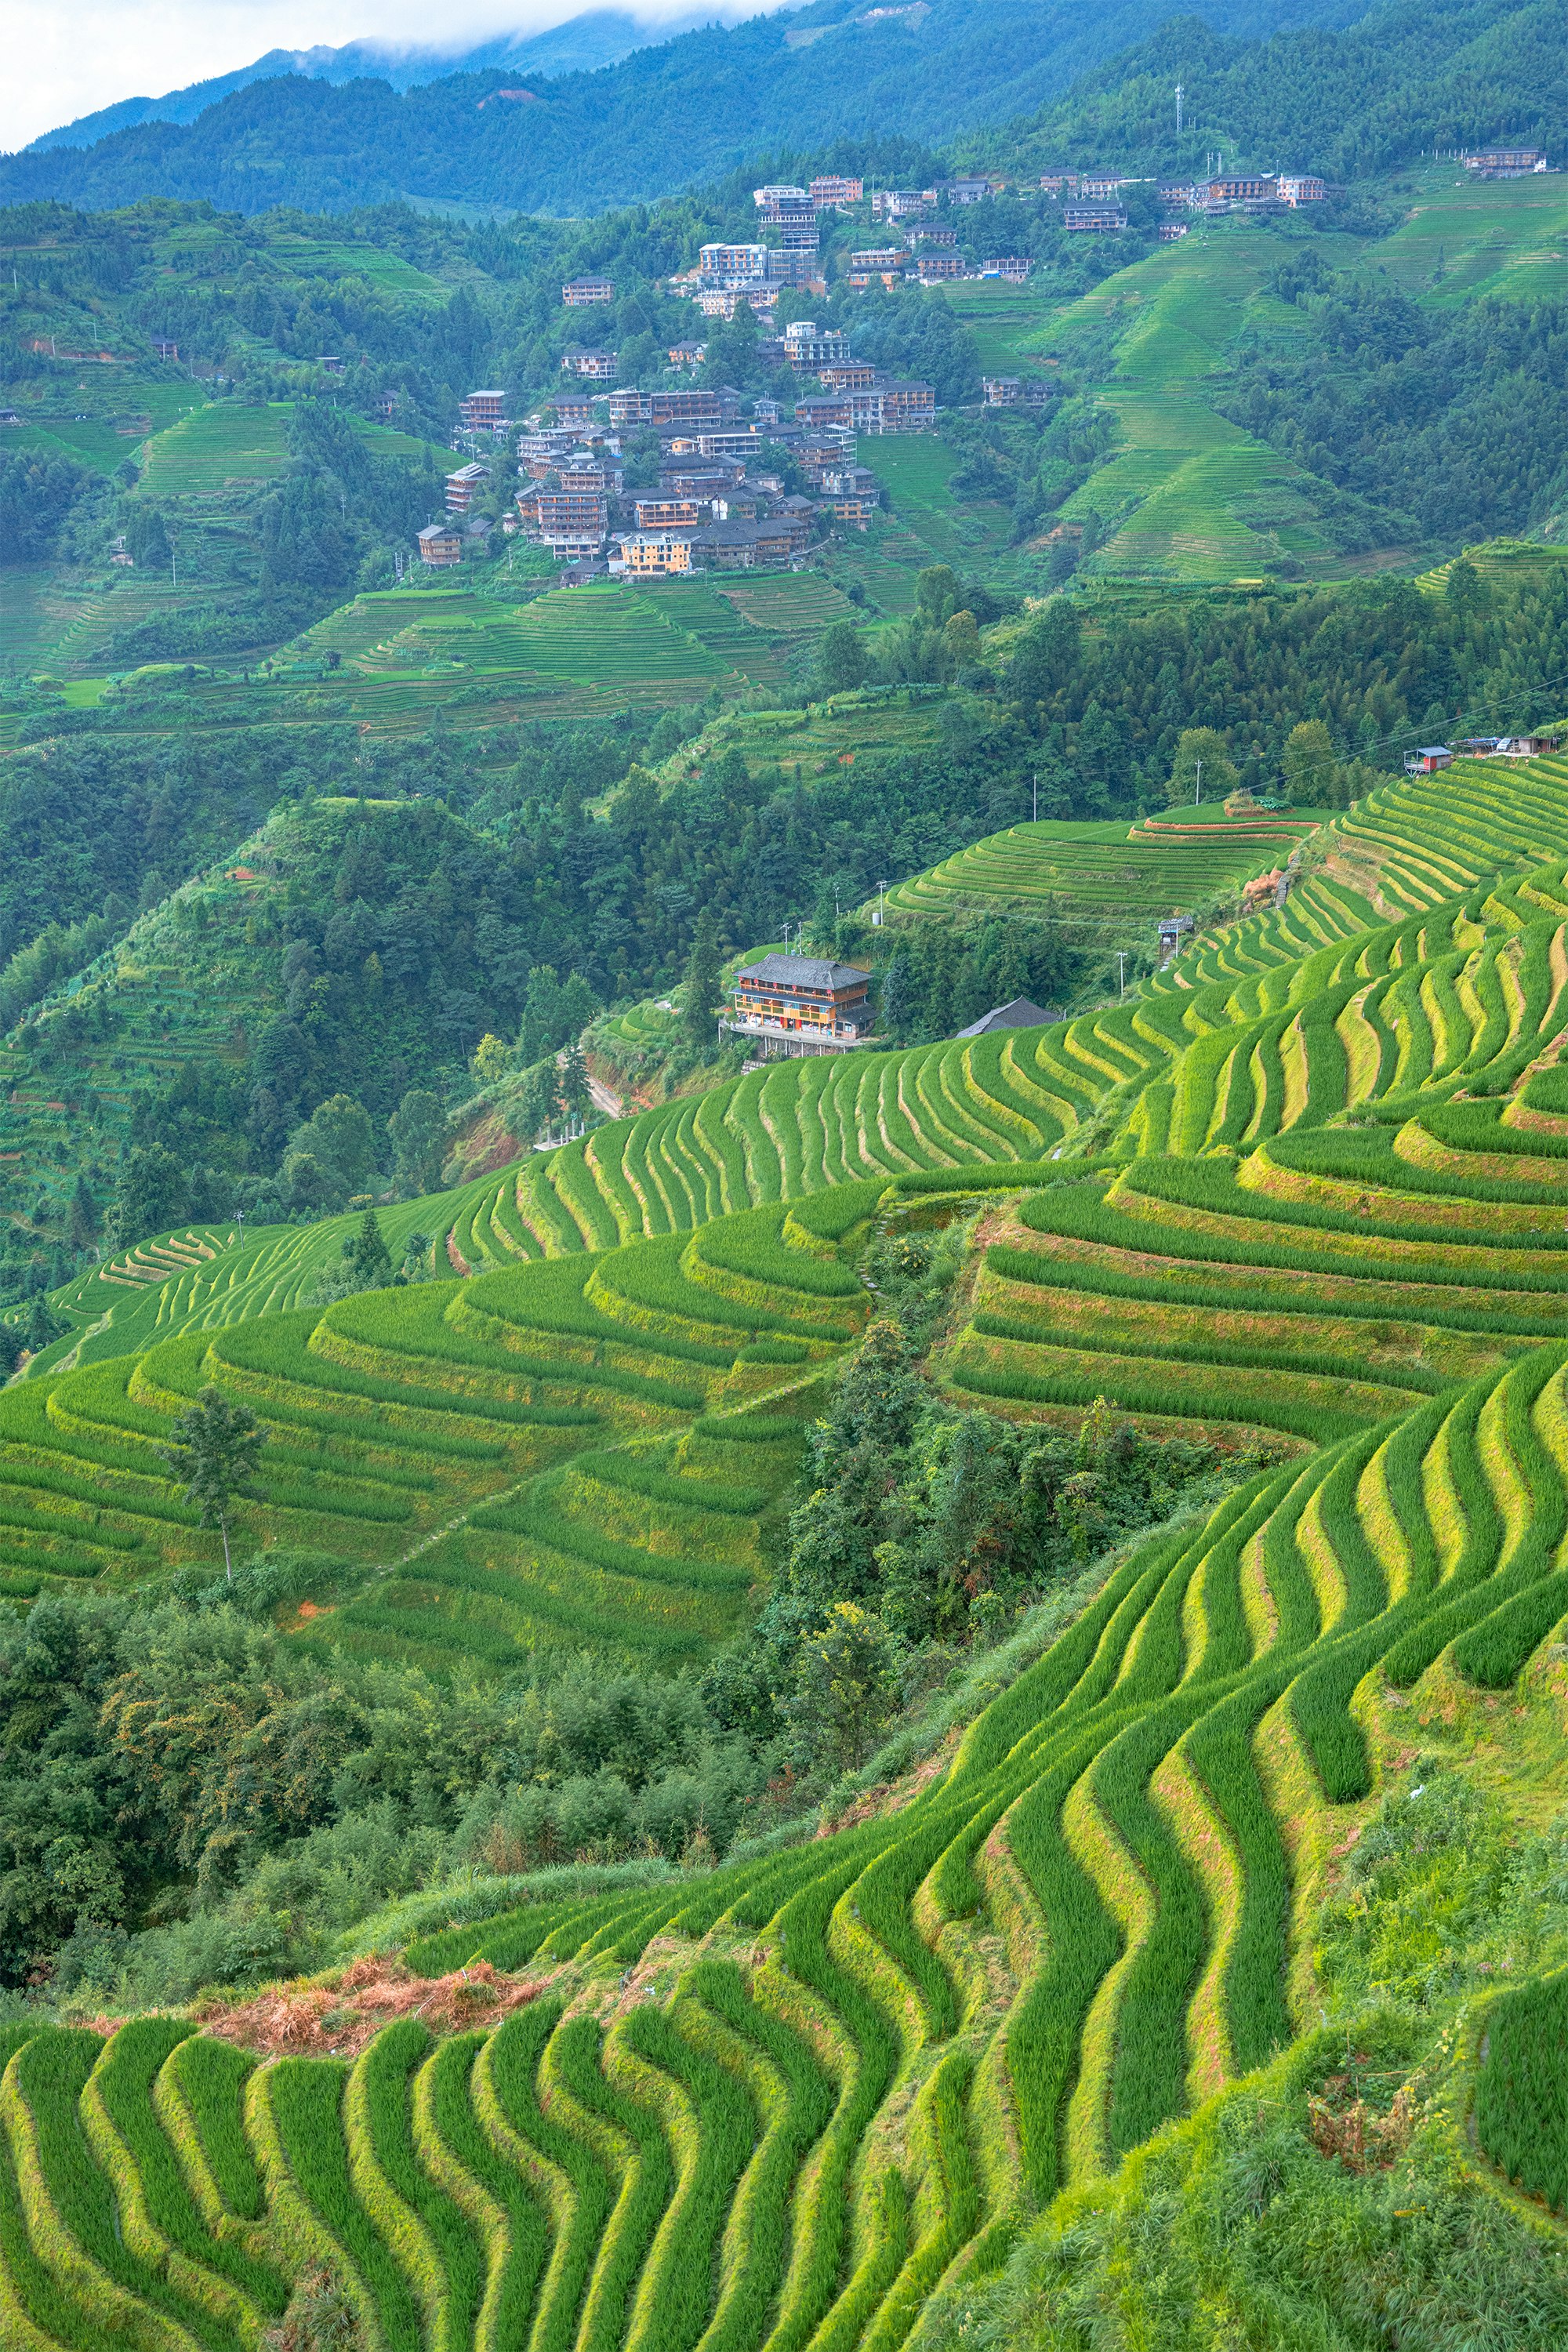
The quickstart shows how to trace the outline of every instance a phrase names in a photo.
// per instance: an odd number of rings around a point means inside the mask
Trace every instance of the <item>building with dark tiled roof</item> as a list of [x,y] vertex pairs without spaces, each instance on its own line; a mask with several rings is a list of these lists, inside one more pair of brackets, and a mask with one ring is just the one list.
[[994,1008],[973,1023],[955,1033],[960,1039],[976,1038],[994,1031],[1046,1025],[1062,1017],[1059,1012],[1050,1008],[1042,1008],[1028,999],[1020,997],[1002,1006]]
[[745,1037],[761,1057],[839,1052],[859,1045],[870,1034],[869,981],[867,971],[831,960],[773,953],[740,968],[735,976],[731,1013],[720,1024],[728,1033]]

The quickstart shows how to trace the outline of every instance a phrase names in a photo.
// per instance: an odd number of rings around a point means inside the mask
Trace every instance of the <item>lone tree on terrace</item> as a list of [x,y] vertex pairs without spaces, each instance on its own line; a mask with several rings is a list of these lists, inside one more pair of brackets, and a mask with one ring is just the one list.
[[237,1497],[255,1492],[253,1482],[268,1433],[247,1405],[230,1402],[217,1387],[209,1384],[199,1392],[196,1402],[174,1422],[174,1444],[163,1450],[163,1457],[184,1485],[185,1499],[199,1506],[201,1526],[221,1529],[227,1580],[234,1580],[227,1525]]

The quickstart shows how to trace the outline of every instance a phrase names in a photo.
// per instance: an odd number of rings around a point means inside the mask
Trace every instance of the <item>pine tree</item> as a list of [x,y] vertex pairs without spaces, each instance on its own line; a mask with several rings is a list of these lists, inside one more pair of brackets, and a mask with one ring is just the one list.
[[78,1173],[68,1217],[68,1235],[71,1248],[79,1251],[89,1247],[95,1236],[98,1224],[97,1207],[84,1174]]
[[519,1092],[516,1115],[521,1139],[531,1149],[552,1117],[555,1103],[556,1070],[552,1061],[545,1060],[535,1064],[526,1072]]
[[365,1209],[358,1232],[345,1247],[344,1254],[358,1284],[364,1289],[390,1286],[393,1273],[391,1257],[374,1207]]
[[702,1059],[710,1056],[717,1044],[716,1012],[721,998],[721,963],[715,921],[710,908],[704,908],[698,918],[685,981],[683,1008],[686,1034],[695,1054]]
[[58,1324],[47,1305],[44,1292],[40,1289],[34,1296],[29,1312],[26,1344],[29,1352],[36,1355],[47,1347],[58,1334]]
[[579,1040],[574,1039],[566,1047],[562,1059],[559,1092],[561,1104],[568,1125],[574,1120],[585,1120],[592,1103],[585,1062]]

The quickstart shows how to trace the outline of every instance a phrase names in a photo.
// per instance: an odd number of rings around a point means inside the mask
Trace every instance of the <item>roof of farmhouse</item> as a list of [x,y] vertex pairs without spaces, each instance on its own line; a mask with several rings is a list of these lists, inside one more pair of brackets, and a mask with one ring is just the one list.
[[844,991],[855,983],[866,983],[868,973],[857,968],[825,960],[771,953],[758,961],[739,968],[737,981],[749,981],[763,986],[778,988]]

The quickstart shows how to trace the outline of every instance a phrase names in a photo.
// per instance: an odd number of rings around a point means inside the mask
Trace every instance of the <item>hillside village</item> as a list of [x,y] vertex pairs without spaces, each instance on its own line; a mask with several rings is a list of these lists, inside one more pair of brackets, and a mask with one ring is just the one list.
[[[746,398],[732,386],[695,383],[709,353],[700,331],[668,345],[661,382],[622,384],[616,350],[574,342],[561,355],[566,387],[517,426],[501,389],[471,390],[461,403],[462,444],[471,451],[517,434],[514,453],[526,481],[500,526],[543,547],[573,583],[799,565],[816,543],[837,530],[865,530],[888,500],[862,439],[931,429],[940,407],[931,382],[897,376],[854,356],[847,330],[795,315],[773,333],[782,296],[828,296],[823,224],[836,228],[836,280],[854,290],[1027,283],[1034,264],[1026,254],[978,254],[963,215],[1008,193],[1005,175],[942,180],[924,188],[868,188],[863,178],[835,174],[755,188],[756,239],[703,244],[695,266],[664,279],[661,291],[690,299],[703,321],[731,322],[742,310],[756,320],[755,363],[790,379],[791,394]],[[1185,236],[1194,220],[1279,215],[1325,200],[1325,182],[1314,174],[1219,174],[1200,183],[1154,182],[1119,173],[1053,171],[1037,180],[1066,235],[1121,236],[1130,228],[1129,192],[1157,207],[1160,242]],[[446,517],[418,532],[419,561],[432,570],[461,564],[467,541],[491,530],[472,512],[499,460],[475,454],[446,478]],[[1062,388],[1045,373],[981,375],[982,409],[1043,408]],[[584,274],[562,284],[563,307],[589,314],[616,303],[614,278]],[[628,492],[623,456],[633,434],[658,435],[658,481]],[[845,247],[843,228],[881,230],[882,242]]]

